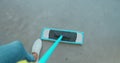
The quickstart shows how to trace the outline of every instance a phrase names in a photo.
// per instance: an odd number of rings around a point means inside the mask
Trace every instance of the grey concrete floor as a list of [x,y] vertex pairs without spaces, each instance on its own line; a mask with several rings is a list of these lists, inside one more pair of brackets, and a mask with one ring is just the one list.
[[[44,27],[56,28],[63,29],[67,29],[86,32],[85,33],[84,45],[80,46],[78,45],[62,44],[64,43],[59,44],[59,45],[47,63],[120,63],[120,0],[0,0],[0,45],[6,44],[10,42],[15,40],[19,40],[22,41],[25,47],[28,52],[31,52],[32,45],[35,40],[40,37],[40,33]],[[43,41],[43,49],[41,53],[41,56],[52,44],[52,42],[47,41]]]

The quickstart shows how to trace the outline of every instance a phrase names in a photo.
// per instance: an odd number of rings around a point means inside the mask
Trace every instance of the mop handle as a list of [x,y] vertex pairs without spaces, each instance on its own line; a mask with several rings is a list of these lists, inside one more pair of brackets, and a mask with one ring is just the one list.
[[38,62],[39,63],[46,63],[46,62],[51,55],[54,51],[57,46],[62,39],[64,37],[61,35],[55,42],[47,51],[40,59]]

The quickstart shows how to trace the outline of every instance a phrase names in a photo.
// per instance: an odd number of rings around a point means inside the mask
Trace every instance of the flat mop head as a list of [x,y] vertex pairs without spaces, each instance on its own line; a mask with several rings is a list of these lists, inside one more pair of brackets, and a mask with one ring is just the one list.
[[42,34],[41,39],[46,40],[56,41],[62,34],[63,37],[62,39],[61,42],[75,44],[83,44],[84,36],[84,32],[80,32],[69,30],[64,30],[52,28],[44,28],[42,32]]

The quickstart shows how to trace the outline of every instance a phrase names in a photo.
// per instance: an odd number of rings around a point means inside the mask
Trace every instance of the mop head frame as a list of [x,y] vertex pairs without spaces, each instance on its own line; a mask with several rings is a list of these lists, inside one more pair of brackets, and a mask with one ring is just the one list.
[[71,30],[58,29],[54,28],[43,28],[42,32],[41,33],[41,37],[39,37],[43,40],[56,41],[56,39],[50,38],[50,31],[52,30],[66,32],[71,33],[75,33],[76,35],[75,41],[68,41],[62,40],[60,41],[64,43],[77,44],[81,44],[82,45],[84,41],[84,32],[79,32]]

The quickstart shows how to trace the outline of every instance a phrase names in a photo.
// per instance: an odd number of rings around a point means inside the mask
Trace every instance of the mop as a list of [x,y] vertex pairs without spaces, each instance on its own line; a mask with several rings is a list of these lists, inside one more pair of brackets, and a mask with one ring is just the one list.
[[51,28],[44,28],[42,32],[41,39],[43,40],[47,40],[54,41],[53,45],[49,48],[45,54],[39,59],[38,63],[46,63],[50,56],[51,56],[55,49],[58,45],[60,42],[72,44],[76,44],[81,45],[83,44],[84,36],[84,32],[79,32],[71,30],[66,30]]

